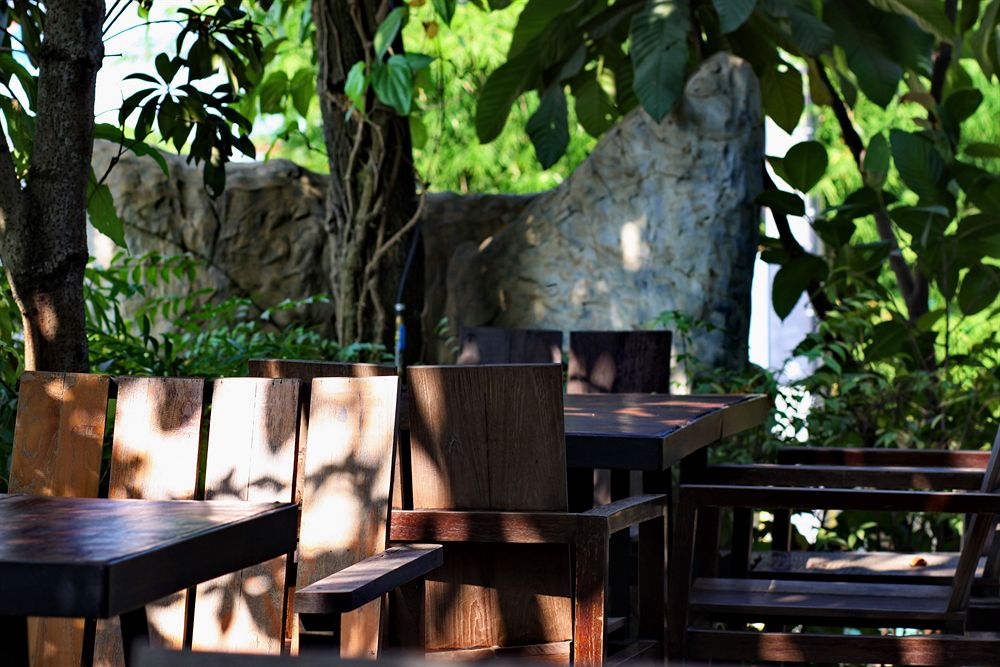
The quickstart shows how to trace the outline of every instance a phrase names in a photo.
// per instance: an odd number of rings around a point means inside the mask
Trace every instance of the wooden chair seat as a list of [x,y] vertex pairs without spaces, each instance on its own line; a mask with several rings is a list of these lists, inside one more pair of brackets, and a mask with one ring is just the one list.
[[[751,573],[754,578],[777,579],[803,579],[851,581],[865,581],[874,578],[887,583],[934,584],[953,577],[960,557],[960,552],[941,552],[913,554],[890,552],[821,552],[799,551],[772,551],[755,553],[755,561],[751,567]],[[976,583],[982,585],[988,583],[984,578],[986,556],[980,559],[976,572]]]
[[952,586],[889,584],[834,581],[822,582],[811,581],[714,578],[698,578],[692,585],[689,606],[691,613],[761,620],[788,619],[794,623],[817,624],[816,619],[847,621],[868,627],[897,621],[911,628],[915,622],[926,623],[928,628],[963,621],[965,611],[947,612]]

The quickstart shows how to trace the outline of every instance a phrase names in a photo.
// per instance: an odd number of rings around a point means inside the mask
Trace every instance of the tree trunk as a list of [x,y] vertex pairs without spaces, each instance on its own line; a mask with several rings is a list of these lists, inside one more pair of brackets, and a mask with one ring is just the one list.
[[87,186],[93,145],[95,82],[103,57],[102,25],[105,13],[104,0],[48,0],[43,48],[40,54],[36,130],[26,187],[22,190],[7,143],[0,146],[0,254],[22,316],[25,338],[25,365],[28,370],[86,371],[88,366],[84,303],[82,285],[88,254],[86,235]]
[[[352,109],[343,89],[352,64],[362,61],[370,64],[374,56],[371,43],[379,22],[391,8],[388,0],[312,0],[313,14],[317,32],[318,90],[330,170],[330,179],[326,213],[326,230],[330,237],[326,268],[332,275],[336,338],[344,345],[359,341],[390,343],[392,334],[396,293],[415,227],[416,198],[408,120],[368,96],[366,117]],[[422,278],[418,267],[407,278],[408,294],[419,295]],[[409,299],[407,309],[411,322],[418,316],[421,304]]]

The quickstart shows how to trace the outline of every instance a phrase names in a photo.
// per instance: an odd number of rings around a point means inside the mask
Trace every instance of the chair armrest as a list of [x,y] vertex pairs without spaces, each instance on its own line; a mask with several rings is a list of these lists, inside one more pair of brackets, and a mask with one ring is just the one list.
[[608,521],[608,533],[614,533],[655,518],[665,516],[666,510],[666,496],[662,494],[647,494],[627,498],[594,508],[588,511],[583,512],[581,516],[588,517],[598,517]]
[[303,614],[328,614],[352,611],[400,586],[424,576],[443,564],[443,549],[442,545],[412,544],[393,547],[359,562],[297,591],[295,595],[295,612]]
[[955,489],[978,490],[983,482],[983,469],[969,468],[902,466],[809,465],[754,464],[750,465],[725,464],[706,467],[693,481],[706,484],[796,486],[823,486],[840,488],[863,487],[873,487],[887,489],[904,489],[937,490]]
[[898,449],[869,448],[810,447],[785,447],[778,450],[778,464],[814,464],[864,466],[915,466],[972,468],[985,469],[990,455],[990,451],[963,450],[959,451]]
[[743,507],[773,509],[860,509],[878,511],[913,511],[982,514],[1000,514],[1000,494],[964,491],[952,492],[863,490],[713,485],[692,484],[680,486],[680,504],[681,508],[702,507]]

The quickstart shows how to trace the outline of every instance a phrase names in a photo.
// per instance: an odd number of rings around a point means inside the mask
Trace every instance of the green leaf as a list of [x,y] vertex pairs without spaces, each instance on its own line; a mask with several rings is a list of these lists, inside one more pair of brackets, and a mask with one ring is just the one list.
[[164,83],[170,84],[183,62],[181,58],[177,57],[172,59],[164,53],[159,53],[154,62],[156,70]]
[[310,68],[303,67],[297,70],[293,76],[289,85],[289,89],[292,97],[293,106],[300,115],[304,117],[308,114],[309,106],[316,93],[316,73]]
[[386,17],[378,27],[374,39],[374,45],[377,59],[381,60],[407,20],[409,16],[407,6],[394,8]]
[[870,0],[873,5],[885,11],[907,16],[912,19],[924,30],[934,35],[941,40],[950,42],[954,40],[955,30],[953,23],[946,15],[942,3],[937,0]]
[[783,178],[791,186],[804,193],[812,189],[821,178],[825,175],[828,163],[827,153],[823,145],[815,141],[806,141],[798,144],[789,149],[782,161]]
[[596,70],[592,70],[583,74],[574,84],[572,90],[575,101],[575,110],[578,121],[588,134],[596,138],[602,136],[614,123],[618,115],[611,99],[598,80]]
[[775,313],[783,320],[789,315],[812,280],[822,281],[827,277],[828,267],[825,261],[815,255],[807,254],[792,260],[781,267],[775,275],[772,287],[772,303]]
[[508,61],[522,54],[532,41],[544,32],[553,19],[567,11],[575,8],[580,4],[580,0],[529,0],[520,14],[513,33],[507,57]]
[[497,137],[503,129],[513,103],[530,86],[537,76],[537,60],[528,54],[524,54],[506,62],[491,73],[482,87],[478,97],[476,111],[476,129],[478,138],[481,143],[488,143]]
[[974,142],[965,146],[964,151],[966,155],[976,158],[1000,158],[1000,145],[990,143]]
[[757,197],[755,201],[758,205],[766,207],[778,213],[788,215],[797,216],[801,216],[805,214],[805,208],[804,203],[801,197],[794,193],[773,189],[763,190]]
[[834,33],[832,29],[810,11],[798,5],[791,5],[787,8],[792,41],[807,55],[817,56],[830,50],[834,42]]
[[945,169],[945,162],[931,142],[919,135],[895,129],[889,133],[893,160],[904,183],[922,199],[937,202],[943,200],[943,180]]
[[362,114],[365,112],[365,94],[367,83],[367,79],[365,75],[365,63],[360,61],[354,64],[349,71],[345,85],[345,94]]
[[446,25],[450,26],[452,20],[456,9],[456,0],[432,0],[433,7],[438,16],[441,18]]
[[688,0],[647,0],[644,9],[634,16],[631,23],[631,54],[634,70],[634,90],[643,108],[656,122],[660,122],[675,106],[683,91],[688,58],[687,41],[690,20]]
[[891,155],[889,145],[883,134],[876,134],[870,141],[864,155],[863,164],[864,181],[867,186],[875,190],[880,190],[885,182],[889,171]]
[[530,138],[535,149],[536,156],[543,169],[547,169],[554,165],[565,152],[569,142],[569,135],[567,115],[567,101],[561,84],[556,84],[547,88],[540,100],[539,106],[526,123],[525,129]]
[[979,107],[984,99],[982,94],[979,90],[972,88],[964,88],[953,91],[943,102],[944,111],[948,114],[950,120],[956,123],[961,123],[973,115]]
[[263,82],[258,89],[259,104],[261,113],[282,113],[284,110],[282,105],[282,101],[289,89],[289,83],[287,75],[282,70],[278,70],[271,73]]
[[420,53],[406,53],[404,56],[411,70],[415,73],[427,67],[436,59],[435,57]]
[[964,276],[958,296],[959,306],[964,314],[970,315],[980,312],[994,303],[1000,290],[1000,269],[994,266],[977,263]]
[[411,141],[413,148],[419,150],[426,146],[428,139],[428,131],[426,126],[419,115],[409,115],[409,124],[411,137]]
[[734,31],[743,25],[753,12],[757,4],[757,0],[711,0],[719,17],[720,28],[723,33],[729,33]]
[[996,27],[1000,17],[1000,0],[992,0],[984,12],[979,27],[969,35],[968,40],[969,47],[987,78],[992,78],[997,71],[995,56],[997,42]]
[[372,86],[378,98],[385,104],[391,107],[401,115],[408,115],[411,109],[413,96],[412,72],[405,58],[401,55],[393,55],[384,63],[376,63],[372,73]]
[[910,339],[909,333],[905,324],[895,320],[886,321],[873,326],[871,333],[871,342],[865,347],[865,359],[870,362],[890,357],[902,351]]
[[124,227],[117,214],[110,190],[106,184],[98,184],[94,173],[91,169],[88,185],[88,213],[91,223],[97,231],[105,235],[121,248],[127,248],[124,233]]
[[786,71],[779,71],[775,69],[769,69],[764,72],[761,82],[764,109],[768,116],[780,127],[788,133],[793,132],[797,125],[804,109],[805,101],[800,73],[793,67],[787,66]]

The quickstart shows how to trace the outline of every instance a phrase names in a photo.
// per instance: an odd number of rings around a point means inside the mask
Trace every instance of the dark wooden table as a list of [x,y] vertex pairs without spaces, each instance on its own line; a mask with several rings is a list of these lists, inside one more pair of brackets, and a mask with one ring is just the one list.
[[[145,605],[170,594],[224,574],[292,552],[296,542],[297,505],[286,503],[118,500],[8,495],[0,495],[0,645],[4,646],[5,664],[28,665],[27,616],[47,616],[95,619],[120,615],[127,659],[132,645],[128,639],[147,635]],[[93,622],[88,622],[85,634],[84,663],[93,653]]]

